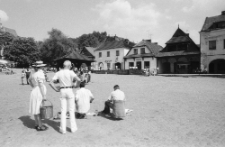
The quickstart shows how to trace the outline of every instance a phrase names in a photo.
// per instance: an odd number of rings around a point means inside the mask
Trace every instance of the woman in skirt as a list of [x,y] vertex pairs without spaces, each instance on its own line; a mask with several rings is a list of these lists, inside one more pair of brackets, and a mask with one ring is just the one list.
[[29,113],[33,114],[35,119],[35,129],[38,131],[44,131],[48,129],[48,127],[42,124],[42,122],[40,116],[40,109],[42,105],[43,101],[47,100],[46,99],[46,88],[44,84],[45,78],[45,76],[41,68],[45,66],[47,64],[43,64],[43,62],[41,61],[37,61],[33,66],[35,71],[29,79],[29,82],[32,88],[33,88],[30,95],[30,102]]

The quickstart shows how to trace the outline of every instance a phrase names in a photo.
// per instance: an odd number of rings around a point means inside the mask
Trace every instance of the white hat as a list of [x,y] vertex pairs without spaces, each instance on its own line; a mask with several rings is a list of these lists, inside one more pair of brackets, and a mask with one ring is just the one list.
[[47,65],[42,63],[44,62],[42,61],[37,61],[31,66],[36,67],[43,67]]

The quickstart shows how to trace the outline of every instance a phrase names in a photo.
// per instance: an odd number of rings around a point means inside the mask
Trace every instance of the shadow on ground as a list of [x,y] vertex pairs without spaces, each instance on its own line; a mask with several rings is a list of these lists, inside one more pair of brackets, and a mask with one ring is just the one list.
[[[20,119],[23,123],[23,125],[31,129],[34,129],[35,127],[35,121],[33,119],[32,120],[30,116],[22,116],[17,119]],[[42,123],[46,124],[51,127],[55,130],[60,133],[59,130],[60,122],[58,122],[51,120],[46,120],[48,119],[42,121],[44,122]]]

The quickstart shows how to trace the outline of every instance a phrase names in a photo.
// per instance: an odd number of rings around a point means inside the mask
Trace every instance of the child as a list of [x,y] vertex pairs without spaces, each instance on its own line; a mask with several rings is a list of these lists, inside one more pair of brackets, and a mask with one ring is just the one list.
[[24,81],[25,75],[26,75],[24,70],[22,70],[21,79],[22,85],[24,85]]

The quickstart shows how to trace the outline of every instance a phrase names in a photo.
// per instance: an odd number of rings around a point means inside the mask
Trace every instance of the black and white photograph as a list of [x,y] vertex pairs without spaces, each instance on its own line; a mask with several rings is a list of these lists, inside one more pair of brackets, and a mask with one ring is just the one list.
[[0,147],[136,147],[225,147],[225,0],[0,0]]

